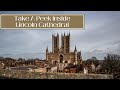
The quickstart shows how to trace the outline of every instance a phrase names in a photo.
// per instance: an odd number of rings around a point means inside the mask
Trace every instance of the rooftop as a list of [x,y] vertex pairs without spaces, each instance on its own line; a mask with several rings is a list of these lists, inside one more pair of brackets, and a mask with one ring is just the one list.
[[32,65],[30,66],[24,66],[14,67],[10,67],[11,70],[29,70],[29,68],[33,69],[37,69],[39,67]]

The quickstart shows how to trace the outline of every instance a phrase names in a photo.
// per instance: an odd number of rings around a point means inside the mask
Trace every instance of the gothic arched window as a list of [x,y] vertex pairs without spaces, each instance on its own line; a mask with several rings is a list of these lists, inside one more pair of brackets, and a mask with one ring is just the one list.
[[63,55],[60,55],[60,63],[63,63]]

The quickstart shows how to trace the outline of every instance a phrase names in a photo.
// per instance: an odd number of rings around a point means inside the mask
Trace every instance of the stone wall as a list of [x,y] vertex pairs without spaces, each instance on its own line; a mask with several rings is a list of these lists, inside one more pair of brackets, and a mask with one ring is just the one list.
[[0,69],[0,77],[17,79],[113,79],[113,76],[112,75],[100,74],[90,74],[86,75],[84,74],[70,73],[42,73],[34,72],[20,71],[6,70]]

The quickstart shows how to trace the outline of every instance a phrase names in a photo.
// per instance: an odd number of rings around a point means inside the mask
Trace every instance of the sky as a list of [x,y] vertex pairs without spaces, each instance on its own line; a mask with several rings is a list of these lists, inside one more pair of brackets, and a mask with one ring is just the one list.
[[37,30],[39,29],[27,30],[14,30],[4,30],[0,29],[0,56],[4,57],[19,58],[34,58],[45,59],[45,52],[47,45],[49,49],[49,51],[52,51],[52,34],[57,34],[58,32],[61,37],[61,34],[65,32],[66,34],[70,32],[71,37],[70,44],[70,48],[71,52],[74,51],[75,45],[76,45],[78,51],[82,50],[81,51],[83,60],[86,60],[94,56],[98,59],[101,60],[105,58],[103,57],[107,55],[107,53],[118,54],[120,54],[120,11],[0,11],[0,14],[85,14],[85,29],[81,30],[73,30],[71,29],[67,30],[63,29],[61,30],[43,29]]

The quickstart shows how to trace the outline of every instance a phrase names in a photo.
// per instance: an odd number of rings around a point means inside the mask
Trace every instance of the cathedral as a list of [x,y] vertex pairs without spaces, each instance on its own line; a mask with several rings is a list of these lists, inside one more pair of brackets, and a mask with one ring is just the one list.
[[55,35],[52,35],[52,52],[49,52],[48,47],[46,49],[46,61],[52,64],[63,63],[72,63],[77,64],[82,61],[81,51],[78,52],[76,47],[76,45],[74,50],[72,53],[70,50],[70,33],[66,35],[65,36],[65,32],[64,35],[61,35],[61,45],[60,47],[59,34]]

